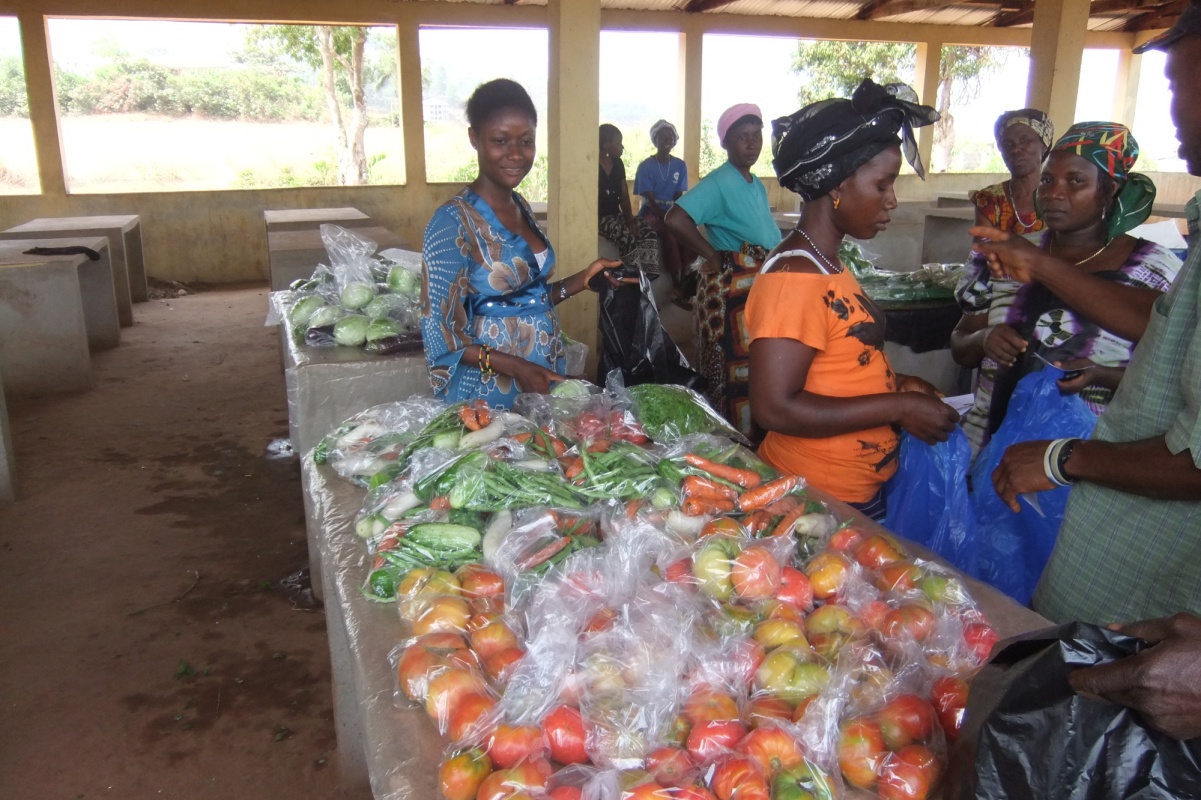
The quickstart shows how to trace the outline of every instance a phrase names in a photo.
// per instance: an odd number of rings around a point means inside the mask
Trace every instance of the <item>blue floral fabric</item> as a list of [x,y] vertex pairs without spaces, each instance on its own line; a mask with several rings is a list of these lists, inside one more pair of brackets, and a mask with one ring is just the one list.
[[505,228],[482,197],[466,188],[436,210],[426,228],[423,246],[422,327],[431,385],[435,395],[450,402],[483,398],[491,405],[509,407],[521,389],[512,377],[496,373],[485,376],[475,361],[462,361],[463,349],[472,344],[487,345],[496,351],[513,355],[562,374],[565,370],[565,353],[558,318],[548,293],[548,282],[555,266],[554,252],[523,197],[513,193],[526,221],[546,245],[543,265],[523,237]]

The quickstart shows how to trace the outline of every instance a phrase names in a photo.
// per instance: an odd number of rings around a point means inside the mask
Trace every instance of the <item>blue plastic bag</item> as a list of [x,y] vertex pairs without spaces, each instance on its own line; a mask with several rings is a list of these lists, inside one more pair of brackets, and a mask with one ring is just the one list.
[[1023,604],[1028,604],[1056,541],[1069,494],[1069,486],[1019,497],[1022,511],[1016,514],[1005,505],[994,489],[991,476],[1008,446],[1020,442],[1074,437],[1089,438],[1098,418],[1078,395],[1063,395],[1055,383],[1065,373],[1053,366],[1022,378],[1016,386],[1001,426],[978,456],[971,471],[972,501],[978,528],[979,548],[976,576]]
[[902,436],[899,452],[897,472],[884,486],[887,505],[885,527],[932,550],[966,573],[974,575],[977,556],[977,530],[968,492],[967,477],[971,456],[969,443],[962,429],[956,428],[949,440],[930,446],[907,433]]

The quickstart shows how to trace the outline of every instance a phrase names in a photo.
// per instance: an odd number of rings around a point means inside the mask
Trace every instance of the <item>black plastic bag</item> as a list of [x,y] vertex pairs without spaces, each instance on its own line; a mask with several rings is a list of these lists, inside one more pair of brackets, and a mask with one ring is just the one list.
[[662,324],[647,276],[639,272],[639,285],[625,284],[614,290],[607,282],[600,287],[599,310],[602,349],[600,354],[597,384],[602,385],[611,370],[620,369],[626,387],[646,383],[677,384],[703,393],[707,382],[689,364]]
[[945,798],[1124,798],[1201,798],[1201,738],[1181,741],[1147,727],[1136,711],[1074,693],[1066,678],[1071,671],[1135,654],[1149,645],[1145,641],[1085,623],[1071,623],[1011,638],[972,683],[964,724],[951,759]]

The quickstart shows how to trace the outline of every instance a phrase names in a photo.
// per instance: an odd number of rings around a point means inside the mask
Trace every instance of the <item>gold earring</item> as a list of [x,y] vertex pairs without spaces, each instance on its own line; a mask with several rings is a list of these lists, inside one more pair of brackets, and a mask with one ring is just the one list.
[[834,209],[838,209],[840,205],[840,197],[836,196],[833,199],[833,205]]

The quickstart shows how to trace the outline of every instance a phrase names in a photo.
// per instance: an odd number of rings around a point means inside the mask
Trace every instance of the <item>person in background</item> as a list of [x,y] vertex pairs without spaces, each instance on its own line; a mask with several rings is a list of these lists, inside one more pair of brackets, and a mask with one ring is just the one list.
[[970,193],[969,198],[976,209],[976,224],[1018,234],[1039,232],[1044,227],[1035,204],[1035,191],[1039,182],[1042,164],[1054,139],[1053,124],[1044,112],[1031,108],[1005,112],[998,117],[994,127],[994,136],[1003,160],[1011,175],[1010,179]]
[[[717,135],[729,158],[677,201],[664,218],[667,227],[702,259],[694,303],[698,369],[708,383],[707,396],[712,406],[753,442],[760,438],[754,427],[748,398],[749,346],[743,315],[746,298],[768,251],[781,241],[780,232],[772,216],[764,185],[750,172],[763,147],[763,118],[758,105],[738,104],[726,109],[717,120]],[[699,225],[705,225],[706,235],[700,234]]]
[[[1186,205],[1190,246],[1184,265],[1168,293],[1154,301],[1149,322],[1116,393],[1089,440],[1031,441],[1009,447],[992,477],[995,490],[1014,511],[1019,511],[1017,495],[1049,489],[1058,483],[1073,485],[1054,551],[1032,599],[1035,610],[1052,619],[1102,623],[1165,616],[1182,611],[1201,615],[1201,357],[1201,195],[1199,191]],[[1201,176],[1201,2],[1192,0],[1168,33],[1134,50],[1138,53],[1151,48],[1167,51],[1165,71],[1172,93],[1169,109],[1180,145],[1179,153],[1191,174]],[[1195,724],[1198,709],[1195,673],[1182,670],[1179,657],[1151,671],[1148,658],[1130,664],[1101,693],[1149,712],[1189,675],[1193,675],[1191,710]],[[998,276],[1026,272],[1028,250],[1003,242],[977,244]],[[1191,625],[1187,653],[1197,665],[1197,627]]]
[[1180,268],[1180,259],[1166,247],[1126,234],[1149,217],[1156,189],[1148,177],[1131,171],[1139,153],[1137,141],[1123,125],[1105,122],[1083,122],[1072,126],[1053,146],[1042,170],[1036,200],[1047,229],[1026,239],[996,228],[976,227],[994,240],[1008,235],[1007,250],[1021,254],[1033,268],[1019,276],[1023,283],[993,280],[985,257],[977,253],[955,292],[964,314],[951,336],[952,352],[956,362],[981,370],[973,405],[962,424],[975,453],[984,446],[1003,421],[1017,381],[1042,367],[1045,360],[1064,364],[1066,369],[1084,369],[1076,378],[1059,382],[1063,392],[1079,392],[1091,409],[1098,414],[1110,400],[1138,340],[1143,336],[1155,300],[1170,287]]
[[686,162],[670,154],[680,139],[673,124],[661,119],[650,128],[650,138],[656,149],[656,153],[642,161],[637,168],[634,183],[634,193],[641,196],[642,200],[638,215],[639,220],[658,235],[662,254],[662,261],[677,292],[675,303],[686,309],[692,309],[690,298],[695,290],[696,278],[684,271],[694,255],[665,224],[664,219],[668,211],[688,188],[688,172]]
[[[547,392],[552,383],[564,379],[565,353],[555,305],[584,290],[595,275],[621,262],[597,260],[581,271],[556,282],[549,281],[556,267],[554,252],[526,202],[515,190],[529,172],[535,159],[536,110],[525,89],[511,80],[499,79],[478,86],[467,103],[469,141],[477,153],[478,175],[472,183],[436,210],[426,228],[423,245],[422,332],[433,394],[450,402],[482,398],[491,405],[510,407],[518,392]],[[618,283],[611,273],[606,277],[614,287]]]
[[900,171],[902,151],[919,175],[925,176],[911,130],[939,119],[933,108],[917,104],[913,90],[899,83],[884,87],[865,79],[850,99],[832,99],[813,104],[773,123],[773,163],[782,186],[800,194],[804,201],[797,227],[770,253],[750,293],[745,315],[750,337],[750,399],[755,418],[767,432],[758,454],[781,471],[796,474],[879,521],[885,514],[882,485],[895,471],[900,428],[928,442],[946,440],[959,419],[956,412],[940,400],[934,387],[920,378],[895,374],[883,350],[885,319],[840,259],[838,250],[845,235],[868,240],[884,229],[897,202],[894,185]]
[[624,151],[621,130],[610,124],[602,124],[599,129],[600,154],[599,159],[599,234],[615,244],[620,252],[622,261],[627,267],[636,268],[654,278],[660,274],[658,241],[653,231],[643,226],[633,214],[624,165],[621,159]]

